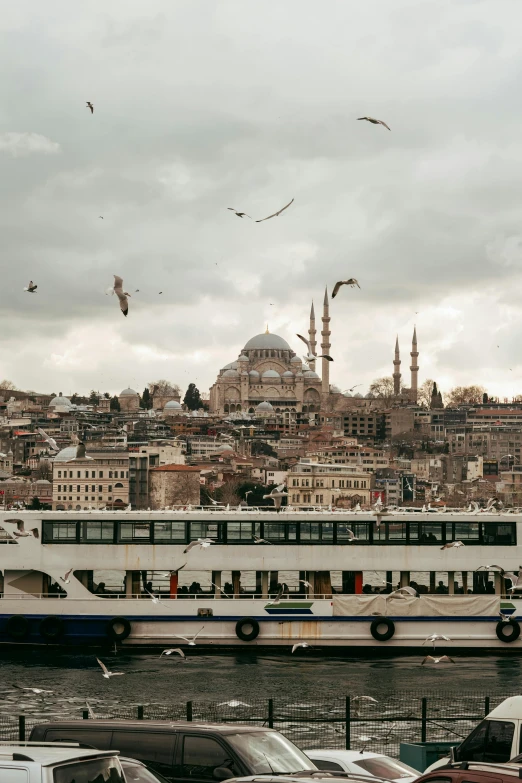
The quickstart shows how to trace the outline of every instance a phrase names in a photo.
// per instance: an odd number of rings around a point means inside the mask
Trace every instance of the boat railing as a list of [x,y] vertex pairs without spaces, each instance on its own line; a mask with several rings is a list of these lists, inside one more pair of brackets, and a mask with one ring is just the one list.
[[[334,592],[319,594],[290,593],[279,599],[275,593],[266,596],[250,593],[231,594],[225,593],[207,593],[172,595],[159,593],[154,595],[154,601],[149,595],[140,593],[136,594],[108,593],[68,598],[66,594],[52,594],[42,593],[20,594],[0,593],[0,599],[17,600],[46,599],[71,600],[79,601],[96,599],[113,600],[141,600],[148,601],[154,605],[163,604],[167,601],[179,601],[194,600],[198,601],[215,600],[256,600],[264,603],[271,602],[275,606],[284,608],[285,604],[297,601],[316,601],[323,600],[332,601],[333,597],[347,598],[354,597],[372,600],[380,597],[386,600],[391,600],[395,606],[400,607],[402,601],[390,599],[389,594],[384,593],[358,594]],[[463,599],[477,597],[477,595],[489,595],[480,593],[449,594],[425,593],[417,596],[416,601],[425,598]],[[497,598],[519,599],[510,592],[504,595],[496,594]]]

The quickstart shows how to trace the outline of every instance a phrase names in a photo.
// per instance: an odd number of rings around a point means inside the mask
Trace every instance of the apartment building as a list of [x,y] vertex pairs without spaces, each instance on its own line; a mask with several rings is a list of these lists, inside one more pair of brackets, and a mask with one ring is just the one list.
[[335,506],[350,500],[353,504],[358,502],[362,504],[369,503],[371,489],[373,485],[373,476],[355,466],[312,462],[311,460],[303,459],[288,472],[287,487],[288,495],[288,504],[297,508],[315,505]]
[[58,453],[53,461],[53,483],[52,504],[53,510],[72,510],[108,508],[123,508],[129,504],[129,454],[125,452],[91,452],[87,458],[76,459],[76,447],[67,447]]

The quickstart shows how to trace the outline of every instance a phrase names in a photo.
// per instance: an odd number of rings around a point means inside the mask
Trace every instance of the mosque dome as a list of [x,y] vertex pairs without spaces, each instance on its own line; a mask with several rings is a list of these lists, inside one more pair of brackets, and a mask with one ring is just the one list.
[[238,371],[235,369],[230,368],[225,370],[222,377],[227,378],[237,378],[238,376]]
[[253,379],[259,379],[260,375],[260,373],[256,370],[252,369],[251,371],[250,369],[249,376]]
[[169,400],[164,407],[164,411],[178,410],[182,410],[182,406],[179,402],[174,400]]
[[76,446],[70,446],[61,450],[54,456],[53,461],[56,462],[66,462],[76,458],[77,448]]
[[264,413],[271,413],[275,410],[274,409],[270,402],[266,401],[262,401],[255,409],[255,414]]
[[334,385],[330,385],[330,390],[332,393],[336,393],[340,394],[341,392],[340,388],[338,386]]
[[302,364],[302,360],[297,356],[295,356],[291,358],[290,363]]
[[249,360],[247,356],[243,354],[241,354],[238,359],[238,362],[249,362]]
[[356,393],[354,396],[354,398],[357,398],[362,399],[363,397],[363,395],[359,393]]
[[276,370],[270,369],[263,372],[261,378],[262,380],[275,381],[282,379],[280,375]]
[[352,393],[348,392],[345,392],[343,396],[351,398],[353,397]]
[[238,367],[237,361],[234,361],[226,365],[222,368],[222,370],[237,369]]
[[294,378],[294,374],[289,370],[288,370],[284,372],[283,373],[281,377],[284,378],[292,379]]
[[319,379],[319,378],[318,374],[311,370],[306,370],[303,374],[305,378],[310,379]]
[[365,399],[374,399],[374,394],[370,392],[369,392],[365,395]]
[[49,403],[49,407],[72,407],[73,405],[68,398],[63,396],[60,391],[59,396],[53,398]]
[[137,392],[131,388],[129,387],[128,387],[121,392],[119,396],[120,397],[132,396],[136,396]]
[[290,351],[291,349],[287,342],[280,336],[266,332],[266,333],[259,334],[250,339],[246,344],[243,350],[245,351],[259,349],[269,349]]

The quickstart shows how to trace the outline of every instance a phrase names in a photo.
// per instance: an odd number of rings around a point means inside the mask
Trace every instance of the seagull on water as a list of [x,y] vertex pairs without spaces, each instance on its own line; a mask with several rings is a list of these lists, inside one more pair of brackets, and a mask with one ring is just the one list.
[[255,221],[257,222],[262,222],[264,221],[272,218],[278,216],[284,211],[294,202],[294,197],[290,202],[277,212],[270,215],[265,218],[258,220]]
[[193,541],[185,548],[184,553],[188,553],[194,547],[207,548],[215,542],[210,538],[206,538],[204,539],[198,539],[197,541]]
[[86,103],[86,107],[90,109],[91,113],[92,115],[94,111],[94,107],[91,101],[87,101]]
[[106,679],[110,679],[110,677],[115,676],[120,676],[124,674],[123,672],[113,672],[109,671],[105,665],[101,660],[96,657],[96,659],[101,668],[103,673],[102,676]]
[[333,361],[332,357],[326,354],[320,355],[314,355],[311,348],[310,341],[303,336],[299,334],[295,335],[304,342],[308,349],[308,353],[304,360],[307,362],[314,361],[320,358],[324,358],[329,361]]
[[431,663],[435,664],[444,663],[455,663],[454,659],[446,655],[441,656],[437,657],[431,655],[427,655],[423,660],[421,664],[422,666],[426,663]]
[[462,547],[466,545],[461,541],[460,540],[447,543],[440,547],[441,550],[455,548]]
[[31,293],[35,293],[37,288],[37,285],[32,282],[34,281],[31,280],[28,285],[28,286],[24,288],[24,291]]
[[348,285],[351,287],[356,287],[360,288],[358,281],[354,278],[349,278],[349,279],[341,281],[336,282],[332,294],[332,299],[335,298],[340,289],[344,285]]
[[47,693],[51,694],[55,692],[51,690],[47,690],[33,687],[24,687],[13,684],[12,688],[13,687],[17,689],[30,691],[37,695],[39,695]]
[[305,642],[301,642],[294,644],[292,648],[292,655],[297,649],[302,648],[312,648],[310,647],[312,646]]
[[351,703],[370,703],[375,704],[380,703],[376,699],[370,696],[364,695],[360,695],[362,696],[355,696],[351,698]]
[[282,500],[283,497],[288,496],[288,492],[285,492],[284,489],[285,485],[283,484],[277,486],[273,489],[271,493],[263,496],[263,499],[273,499],[275,509],[278,510],[281,508]]
[[244,212],[241,212],[233,208],[227,208],[228,210],[233,211],[235,215],[239,217],[239,218],[248,217],[252,220],[251,216]]
[[364,120],[369,122],[373,124],[378,124],[383,126],[389,130],[391,130],[387,124],[383,121],[382,121],[368,116],[357,118],[359,120]]
[[60,576],[60,580],[66,584],[69,584],[70,582],[70,578],[69,580],[70,575],[73,571],[73,568],[71,568],[65,573],[64,577]]
[[183,652],[180,648],[173,648],[169,649],[163,650],[159,657],[161,657],[164,655],[168,656],[175,653],[176,654],[181,655],[179,656],[183,659],[187,658]]
[[204,627],[202,627],[194,636],[190,637],[185,637],[181,635],[174,635],[175,637],[176,638],[184,640],[190,646],[196,646],[196,641],[195,641],[199,635],[204,629]]
[[120,276],[114,275],[114,284],[112,292],[116,294],[119,300],[121,310],[124,316],[128,315],[129,306],[127,297],[131,297],[129,293],[123,291],[123,280]]
[[257,537],[259,536],[254,535],[253,538],[255,544],[265,544],[272,545],[272,542],[269,541],[263,538]]
[[24,521],[17,519],[5,519],[1,523],[16,524],[17,530],[13,531],[13,534],[16,538],[32,536],[37,539],[39,538],[39,533],[38,528],[34,528],[28,531],[25,530]]
[[49,445],[53,451],[58,451],[60,450],[54,438],[46,434],[44,430],[40,428],[37,428],[37,431],[40,435]]
[[241,701],[237,700],[231,700],[227,702],[218,703],[217,707],[218,706],[222,706],[237,707],[241,706],[250,707],[251,705]]

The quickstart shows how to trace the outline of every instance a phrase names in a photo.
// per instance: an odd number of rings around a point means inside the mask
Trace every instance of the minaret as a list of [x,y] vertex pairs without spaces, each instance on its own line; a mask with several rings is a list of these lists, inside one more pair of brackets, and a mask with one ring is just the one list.
[[[322,354],[329,354],[331,346],[330,339],[331,332],[329,328],[330,319],[329,312],[329,303],[328,299],[327,288],[325,288],[325,294],[324,298],[322,322],[323,326],[321,334],[322,336],[322,342],[321,344]],[[329,392],[329,362],[324,357],[322,360],[322,393],[324,398],[327,399]]]
[[417,349],[417,344],[416,327],[414,327],[412,342],[411,360],[411,364],[410,368],[411,372],[411,392],[410,397],[411,401],[415,403],[417,402],[418,388],[418,369],[419,369],[417,360],[419,353]]
[[394,396],[399,397],[401,389],[400,386],[401,375],[400,368],[401,363],[398,339],[398,334],[396,338],[395,351],[395,357],[393,363],[394,369],[393,374]]
[[[310,326],[308,331],[311,351],[312,355],[316,355],[316,349],[317,343],[316,338],[315,315],[313,301],[312,302],[310,314]],[[316,360],[309,362],[310,369],[315,372],[316,366]]]

